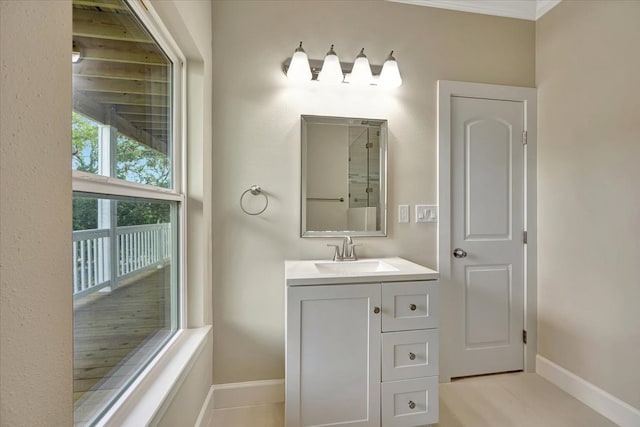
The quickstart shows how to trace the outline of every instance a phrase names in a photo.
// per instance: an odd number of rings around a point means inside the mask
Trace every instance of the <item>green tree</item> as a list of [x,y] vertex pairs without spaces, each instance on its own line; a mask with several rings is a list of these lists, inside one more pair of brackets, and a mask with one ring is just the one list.
[[[116,169],[117,177],[124,180],[166,188],[170,187],[171,170],[169,157],[165,154],[137,142],[119,133],[117,139],[116,152],[117,162]],[[92,173],[98,173],[99,147],[99,124],[73,111],[72,118],[72,169]],[[118,226],[135,225],[170,222],[170,212],[169,205],[140,201],[118,201],[117,206],[117,220]],[[78,197],[73,198],[73,230],[93,229],[97,228],[98,203],[95,197]]]
[[93,173],[97,173],[98,169],[98,133],[99,129],[98,125],[78,114],[73,111],[72,116],[72,169]]

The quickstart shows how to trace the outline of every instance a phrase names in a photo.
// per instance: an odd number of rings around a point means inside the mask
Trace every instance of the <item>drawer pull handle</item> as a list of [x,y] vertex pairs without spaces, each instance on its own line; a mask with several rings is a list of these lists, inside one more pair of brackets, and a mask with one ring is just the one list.
[[410,352],[409,355],[409,359],[413,361],[414,360],[416,359],[416,355],[412,352]]
[[415,409],[416,405],[413,401],[409,401],[408,405],[411,410]]
[[416,304],[410,304],[409,308],[410,308],[411,311],[415,311],[417,308]]
[[380,308],[378,307],[374,307],[373,313],[374,312],[375,314],[379,314],[380,312]]

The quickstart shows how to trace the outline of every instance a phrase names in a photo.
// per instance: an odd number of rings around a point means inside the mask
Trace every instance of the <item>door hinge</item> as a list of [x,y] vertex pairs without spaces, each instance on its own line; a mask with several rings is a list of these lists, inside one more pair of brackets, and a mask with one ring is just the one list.
[[523,231],[523,243],[526,244],[528,243],[528,235],[527,231]]
[[522,141],[523,145],[527,145],[527,131],[523,131],[522,134]]
[[365,146],[366,149],[370,149],[373,148],[373,143],[366,143]]
[[522,339],[524,344],[527,344],[527,332],[528,331],[524,330],[522,332]]

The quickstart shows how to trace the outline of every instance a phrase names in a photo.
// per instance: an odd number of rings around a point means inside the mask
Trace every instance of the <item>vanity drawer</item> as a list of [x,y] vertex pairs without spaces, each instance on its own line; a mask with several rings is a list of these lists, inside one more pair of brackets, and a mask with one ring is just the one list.
[[438,375],[438,358],[439,350],[437,329],[382,333],[382,381],[389,381]]
[[429,281],[384,283],[382,287],[382,332],[434,328],[438,328],[438,280]]
[[382,395],[381,399],[382,407],[382,425],[386,427],[411,427],[434,423],[438,422],[438,376],[408,380],[395,381],[382,383]]

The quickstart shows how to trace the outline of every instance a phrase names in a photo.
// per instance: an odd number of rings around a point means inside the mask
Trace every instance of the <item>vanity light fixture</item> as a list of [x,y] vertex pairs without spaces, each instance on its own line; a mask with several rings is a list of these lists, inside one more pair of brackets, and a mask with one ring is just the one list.
[[322,68],[318,75],[317,80],[326,83],[335,83],[335,84],[343,82],[344,77],[339,59],[333,48],[335,46],[332,44],[324,59],[323,63]]
[[75,42],[73,42],[72,47],[72,63],[78,63],[81,58],[81,53],[79,48],[77,47]]
[[402,79],[400,74],[398,65],[396,60],[393,56],[393,50],[391,52],[385,61],[382,68],[379,79],[379,85],[383,87],[395,88],[398,87],[402,84]]
[[350,74],[348,81],[353,84],[358,85],[369,85],[372,83],[373,77],[370,65],[367,57],[364,53],[364,48],[362,48],[360,52],[357,56],[354,63],[353,68]]
[[300,42],[299,46],[295,51],[293,56],[283,62],[282,67],[283,72],[290,80],[300,82],[315,80],[325,83],[347,83],[355,85],[379,85],[385,87],[396,88],[402,84],[402,79],[400,75],[398,64],[391,51],[383,66],[371,65],[362,48],[353,63],[344,63],[340,61],[332,46],[323,60],[309,59]]
[[302,47],[302,41],[301,41],[298,48],[295,50],[286,74],[287,74],[287,77],[293,81],[299,82],[308,81],[312,79],[312,75],[307,54]]

